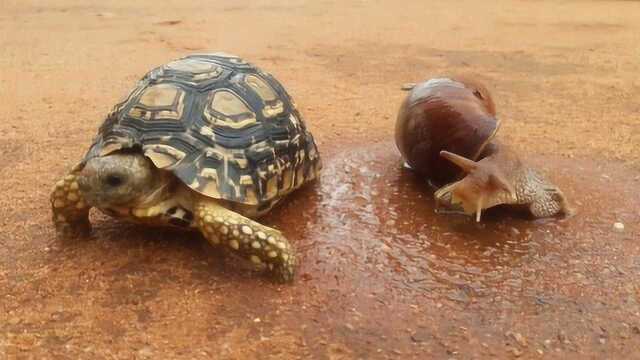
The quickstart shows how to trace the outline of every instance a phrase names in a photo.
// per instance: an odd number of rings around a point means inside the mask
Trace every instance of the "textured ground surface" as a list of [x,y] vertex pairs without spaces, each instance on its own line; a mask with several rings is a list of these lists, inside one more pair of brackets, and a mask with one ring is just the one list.
[[[184,358],[265,359],[313,357],[323,359],[382,358],[539,358],[640,358],[640,146],[640,3],[631,1],[536,2],[518,1],[481,2],[369,1],[158,1],[28,1],[0,1],[0,225],[0,358]],[[209,50],[233,52],[269,70],[288,87],[315,135],[324,158],[325,172],[321,181],[298,192],[263,221],[284,231],[300,252],[299,276],[294,286],[276,286],[210,247],[197,235],[131,226],[97,215],[92,238],[66,243],[55,239],[47,200],[50,187],[82,156],[108,109],[149,69],[185,54]],[[429,191],[403,168],[391,141],[395,114],[403,96],[399,85],[444,73],[473,74],[489,86],[505,124],[498,135],[556,180],[578,208],[578,216],[567,220],[532,221],[503,212],[488,213],[482,226],[465,219],[433,215]],[[613,231],[613,222],[624,222],[624,232]]]

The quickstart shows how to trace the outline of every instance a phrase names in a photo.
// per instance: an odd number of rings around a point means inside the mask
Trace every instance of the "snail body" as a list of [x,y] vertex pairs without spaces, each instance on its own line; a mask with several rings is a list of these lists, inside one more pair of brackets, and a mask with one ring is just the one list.
[[438,210],[443,206],[452,209],[458,209],[469,215],[474,214],[479,222],[482,210],[499,205],[519,205],[527,207],[534,217],[546,217],[561,213],[568,214],[572,212],[559,188],[548,181],[538,172],[525,164],[514,150],[494,139],[501,122],[496,116],[495,105],[489,92],[482,84],[466,78],[436,78],[414,86],[402,104],[398,116],[395,132],[396,145],[409,167],[435,185],[440,187],[434,194]]

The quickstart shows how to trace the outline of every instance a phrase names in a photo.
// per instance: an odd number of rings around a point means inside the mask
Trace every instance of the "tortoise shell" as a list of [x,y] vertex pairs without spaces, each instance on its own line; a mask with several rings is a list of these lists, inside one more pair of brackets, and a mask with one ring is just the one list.
[[495,106],[490,94],[484,86],[472,79],[458,77],[454,78],[436,78],[419,84],[414,87],[401,105],[396,123],[395,136],[397,146],[407,163],[416,171],[426,176],[437,184],[447,183],[456,179],[462,173],[457,166],[440,156],[440,152],[445,150],[473,160],[479,160],[488,149],[491,141],[500,127],[500,120],[496,117]]
[[119,150],[130,149],[143,152],[158,168],[168,170],[193,190],[209,197],[267,208],[284,195],[316,177],[321,165],[316,145],[293,101],[278,81],[269,74],[233,55],[216,54],[194,54],[153,69],[142,78],[128,96],[114,107],[99,130],[97,136],[80,165],[93,157],[104,156]]

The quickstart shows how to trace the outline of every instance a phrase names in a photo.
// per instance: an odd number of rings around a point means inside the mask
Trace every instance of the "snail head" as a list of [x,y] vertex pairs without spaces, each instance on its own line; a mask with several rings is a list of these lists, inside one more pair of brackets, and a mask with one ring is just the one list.
[[466,174],[465,178],[443,187],[434,194],[438,203],[446,203],[454,207],[458,206],[462,208],[465,213],[471,215],[475,214],[476,221],[480,221],[482,210],[498,205],[515,203],[517,199],[516,191],[509,180],[501,170],[487,158],[477,162],[447,151],[441,151],[440,156],[452,162],[462,169]]

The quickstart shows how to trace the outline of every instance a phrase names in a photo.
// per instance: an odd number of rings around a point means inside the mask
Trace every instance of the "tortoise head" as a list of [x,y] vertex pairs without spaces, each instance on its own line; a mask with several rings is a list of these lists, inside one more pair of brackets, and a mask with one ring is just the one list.
[[88,160],[80,172],[78,178],[79,189],[89,204],[98,208],[121,207],[127,207],[146,202],[157,193],[166,187],[166,181],[164,176],[160,176],[159,171],[148,158],[139,153],[118,152],[99,157],[95,157]]
[[440,155],[460,167],[467,174],[463,179],[448,185],[438,190],[434,195],[439,203],[445,203],[460,206],[467,215],[475,214],[476,221],[480,221],[482,210],[503,204],[511,204],[517,202],[517,196],[515,188],[510,182],[501,169],[490,161],[485,161],[477,162],[443,150]]

